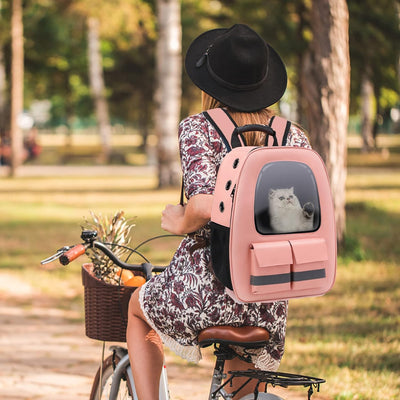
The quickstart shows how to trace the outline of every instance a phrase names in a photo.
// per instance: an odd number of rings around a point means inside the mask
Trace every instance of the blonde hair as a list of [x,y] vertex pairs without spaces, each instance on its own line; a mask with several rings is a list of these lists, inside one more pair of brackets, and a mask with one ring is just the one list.
[[[205,110],[222,107],[227,108],[230,115],[235,122],[239,126],[250,124],[267,124],[272,116],[273,115],[272,111],[266,108],[253,112],[243,112],[232,109],[229,107],[227,107],[217,100],[203,91],[202,92],[202,109]],[[263,144],[265,140],[265,133],[256,131],[258,132],[245,132],[244,135],[247,145],[252,146],[258,146]]]

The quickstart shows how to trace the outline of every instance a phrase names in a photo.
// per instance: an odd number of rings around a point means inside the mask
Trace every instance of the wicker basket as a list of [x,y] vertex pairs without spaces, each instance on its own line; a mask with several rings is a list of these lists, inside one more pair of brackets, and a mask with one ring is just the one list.
[[136,287],[111,285],[106,283],[92,275],[93,264],[84,264],[82,267],[82,281],[84,288],[85,318],[86,337],[103,341],[126,342],[126,335],[128,306],[129,300]]

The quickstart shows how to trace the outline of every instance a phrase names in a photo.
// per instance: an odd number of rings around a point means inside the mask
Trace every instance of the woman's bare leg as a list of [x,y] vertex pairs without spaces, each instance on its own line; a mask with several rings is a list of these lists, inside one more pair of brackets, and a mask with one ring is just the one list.
[[[254,364],[248,363],[239,359],[240,358],[233,358],[235,359],[225,361],[225,365],[224,372],[226,375],[228,371],[255,369]],[[247,394],[254,393],[255,387],[258,382],[253,380],[248,383],[244,388],[243,387],[233,399],[239,399]],[[229,383],[225,388],[229,393],[232,393],[238,389],[243,384],[249,379],[245,377],[238,377],[233,379],[232,384],[232,388]]]
[[159,383],[164,359],[163,348],[161,340],[157,333],[148,325],[141,309],[138,295],[140,290],[136,290],[132,295],[129,306],[127,336],[127,342],[133,376],[137,393],[139,400],[159,400]]

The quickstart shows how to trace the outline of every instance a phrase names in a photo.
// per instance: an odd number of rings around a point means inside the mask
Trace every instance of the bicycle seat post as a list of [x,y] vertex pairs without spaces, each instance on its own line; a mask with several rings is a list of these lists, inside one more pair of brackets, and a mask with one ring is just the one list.
[[[199,333],[198,339],[200,347],[206,347],[213,344],[215,349],[214,353],[216,360],[210,389],[209,400],[216,399],[219,393],[222,393],[223,388],[232,382],[233,377],[230,378],[221,385],[223,379],[227,379],[224,373],[225,361],[239,356],[230,346],[243,346],[247,348],[256,348],[266,344],[269,338],[269,333],[264,328],[252,327],[215,326],[207,328]],[[234,397],[235,393],[229,394],[224,391],[223,396],[225,399]],[[239,357],[246,361],[244,357]],[[241,388],[235,391],[237,393]],[[243,386],[247,384],[246,382]]]
[[[226,374],[224,372],[225,361],[231,359],[235,357],[232,351],[229,347],[222,344],[216,344],[215,342],[214,347],[215,348],[214,355],[216,356],[216,360],[214,368],[210,390],[209,399],[215,399],[219,390],[221,389],[222,380],[226,378]],[[232,394],[227,396],[232,397]]]

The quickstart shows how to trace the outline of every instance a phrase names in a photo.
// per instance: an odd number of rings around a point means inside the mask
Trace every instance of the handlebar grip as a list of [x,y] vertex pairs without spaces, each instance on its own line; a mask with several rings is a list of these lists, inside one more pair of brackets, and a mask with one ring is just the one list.
[[62,255],[60,256],[59,260],[62,265],[68,265],[69,263],[77,258],[82,255],[85,254],[86,248],[83,244],[78,244],[73,247]]

